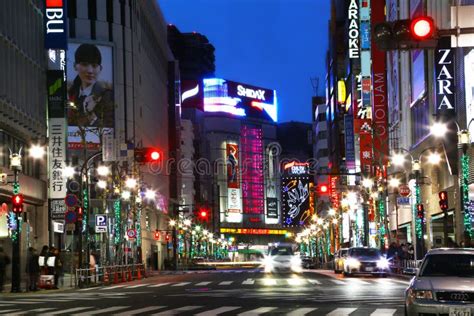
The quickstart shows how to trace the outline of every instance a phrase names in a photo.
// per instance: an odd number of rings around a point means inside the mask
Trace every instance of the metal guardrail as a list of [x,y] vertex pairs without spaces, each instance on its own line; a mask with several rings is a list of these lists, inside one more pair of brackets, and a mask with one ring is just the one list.
[[103,285],[114,284],[135,280],[139,280],[144,277],[146,277],[146,272],[144,264],[133,264],[131,265],[98,266],[94,268],[84,268],[75,270],[75,287],[86,287]]

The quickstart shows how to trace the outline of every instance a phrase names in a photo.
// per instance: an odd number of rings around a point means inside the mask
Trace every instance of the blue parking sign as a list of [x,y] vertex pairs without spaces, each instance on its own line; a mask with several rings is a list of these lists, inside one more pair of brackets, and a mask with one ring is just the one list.
[[96,233],[102,233],[107,232],[107,215],[106,215],[99,214],[95,216],[95,229]]

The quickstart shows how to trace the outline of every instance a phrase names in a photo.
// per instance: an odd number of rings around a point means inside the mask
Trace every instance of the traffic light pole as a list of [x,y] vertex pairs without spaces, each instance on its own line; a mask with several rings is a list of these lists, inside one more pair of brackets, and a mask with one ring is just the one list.
[[[15,228],[14,231],[15,236],[12,240],[12,277],[11,292],[14,293],[21,292],[21,283],[20,268],[21,264],[20,259],[20,252],[21,236],[19,215],[20,213],[15,212],[14,215]],[[14,195],[19,193],[14,191],[16,191],[18,187],[18,170],[14,170],[14,181],[13,185]]]

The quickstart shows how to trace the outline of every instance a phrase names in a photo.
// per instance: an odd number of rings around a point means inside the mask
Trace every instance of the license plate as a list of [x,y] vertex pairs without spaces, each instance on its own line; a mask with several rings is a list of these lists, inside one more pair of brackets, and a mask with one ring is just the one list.
[[373,271],[373,267],[367,267],[364,269],[368,272],[369,272]]
[[449,308],[449,316],[471,316],[471,309],[468,307],[451,307],[453,308]]

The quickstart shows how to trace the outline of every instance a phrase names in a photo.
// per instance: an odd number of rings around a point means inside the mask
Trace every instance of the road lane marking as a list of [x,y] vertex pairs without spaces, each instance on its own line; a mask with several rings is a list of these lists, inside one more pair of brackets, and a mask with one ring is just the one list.
[[276,309],[276,307],[262,307],[242,313],[236,315],[241,316],[251,316],[258,315],[269,312]]
[[197,316],[210,316],[217,315],[234,310],[240,308],[240,306],[224,306],[222,307],[207,311],[196,314],[194,315]]
[[395,279],[390,279],[391,281],[403,284],[403,285],[407,285],[410,284],[410,281],[401,280]]
[[192,282],[183,282],[179,283],[172,285],[172,287],[179,287],[187,285],[191,283]]
[[120,285],[116,285],[114,286],[101,288],[101,290],[109,290],[118,288],[122,288],[126,286],[127,285],[124,284]]
[[277,280],[273,279],[269,279],[266,278],[262,279],[261,279],[264,285],[269,286],[277,285]]
[[128,286],[124,288],[126,289],[131,289],[147,286],[151,284],[139,284],[138,285]]
[[174,309],[164,311],[159,313],[153,314],[153,316],[160,315],[174,315],[184,312],[190,311],[201,308],[203,306],[197,306],[191,305],[193,306],[186,306]]
[[15,304],[19,304],[21,305],[23,304],[28,305],[37,304],[41,302],[40,300],[28,299],[24,299],[26,300],[16,300],[11,303]]
[[153,285],[148,286],[154,288],[156,287],[159,287],[168,285],[171,283],[167,282],[165,283],[161,283]]
[[11,312],[19,311],[19,309],[11,309],[9,310],[4,310],[0,311],[0,314],[4,314],[13,313]]
[[372,314],[371,312],[370,316],[391,316],[396,313],[396,309],[376,309]]
[[90,288],[86,288],[78,290],[79,291],[81,292],[94,290],[95,288],[95,290],[104,288],[102,287],[92,287]]
[[346,316],[355,311],[358,308],[338,308],[334,310],[326,315],[327,316]]
[[345,285],[346,283],[346,282],[339,280],[335,279],[331,279],[332,282],[339,285]]
[[320,285],[322,283],[318,280],[312,279],[307,279],[308,282],[312,284],[316,284]]
[[304,281],[302,279],[296,278],[289,278],[291,279],[287,279],[287,283],[292,286],[299,286],[304,284]]
[[105,314],[119,310],[124,309],[130,307],[128,306],[115,306],[110,308],[95,310],[77,314],[73,314],[73,316],[82,316],[95,315],[104,313]]
[[367,285],[371,283],[362,280],[356,279],[350,279],[349,283],[350,282],[361,284]]
[[53,312],[49,312],[46,314],[41,314],[44,315],[51,315],[66,314],[70,313],[87,309],[90,309],[94,307],[86,306],[88,307],[77,307],[69,309],[64,310],[60,310]]
[[302,316],[307,314],[317,309],[318,308],[298,308],[286,314],[288,316]]
[[161,309],[167,307],[165,306],[148,306],[150,307],[146,307],[134,310],[127,311],[122,313],[114,314],[116,316],[122,316],[135,315],[145,313],[156,310]]
[[197,286],[205,286],[213,282],[207,281],[204,282],[201,282],[194,285]]
[[255,281],[254,279],[248,279],[244,281],[243,280],[242,285],[252,285],[256,282]]
[[229,285],[233,283],[233,281],[222,281],[224,282],[220,282],[219,285]]

